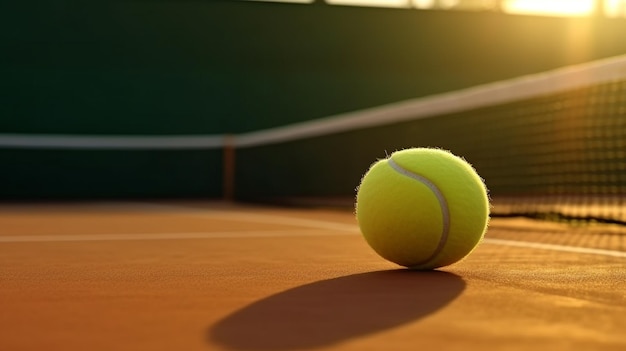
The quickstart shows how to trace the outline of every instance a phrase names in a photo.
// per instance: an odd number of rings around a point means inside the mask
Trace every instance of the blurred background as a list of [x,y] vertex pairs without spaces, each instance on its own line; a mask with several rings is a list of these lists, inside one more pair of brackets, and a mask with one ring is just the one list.
[[[556,204],[600,202],[618,208],[626,191],[625,63],[614,58],[626,54],[626,0],[341,0],[227,1],[143,0],[91,1],[59,0],[6,2],[0,5],[0,99],[0,198],[7,200],[150,198],[222,198],[287,202],[291,199],[351,199],[362,175],[371,163],[398,149],[419,146],[442,147],[467,158],[484,178],[494,199],[531,198],[532,208],[506,208],[511,213],[554,213]],[[497,82],[514,97],[426,114],[420,108],[439,96],[450,96],[449,105],[473,87],[486,87],[480,96],[497,95]],[[526,95],[520,81],[535,78],[536,92]],[[621,211],[614,209],[599,216],[624,221]],[[558,70],[572,66],[584,67],[570,75]],[[319,121],[325,132],[305,132]],[[400,104],[408,103],[416,118],[402,109]],[[341,127],[333,130],[336,121],[344,121]],[[380,108],[377,117],[367,115]]]

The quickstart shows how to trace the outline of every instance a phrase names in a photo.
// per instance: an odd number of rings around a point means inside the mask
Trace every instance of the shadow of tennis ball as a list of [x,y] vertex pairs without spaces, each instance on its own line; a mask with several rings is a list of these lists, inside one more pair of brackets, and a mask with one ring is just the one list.
[[208,341],[237,350],[287,350],[318,347],[332,344],[352,338],[386,330],[418,320],[440,309],[455,299],[465,289],[465,282],[455,274],[439,271],[430,271],[422,272],[407,270],[394,270],[358,274],[321,281],[301,286],[267,297],[237,311],[220,321],[208,331]]

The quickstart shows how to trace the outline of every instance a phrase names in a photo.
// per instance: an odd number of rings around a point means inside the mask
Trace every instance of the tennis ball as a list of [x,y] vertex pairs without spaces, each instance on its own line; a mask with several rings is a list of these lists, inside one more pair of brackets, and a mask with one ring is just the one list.
[[487,190],[482,180],[470,164],[447,151],[431,148],[413,148],[395,152],[390,156],[373,164],[363,177],[357,193],[356,214],[359,226],[366,241],[380,256],[399,265],[413,269],[424,270],[433,269],[452,264],[464,258],[473,250],[483,237],[488,225],[490,205]]

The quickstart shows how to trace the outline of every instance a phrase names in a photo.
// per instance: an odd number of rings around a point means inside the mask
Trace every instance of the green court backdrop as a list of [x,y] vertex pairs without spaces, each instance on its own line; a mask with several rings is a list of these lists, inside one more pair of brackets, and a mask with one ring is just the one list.
[[[56,0],[5,2],[0,5],[0,134],[145,135],[205,135],[235,134],[275,127],[529,74],[626,53],[626,19],[511,16],[493,12],[436,11],[234,1],[136,0],[88,1]],[[1,198],[218,197],[222,194],[222,150],[103,150],[25,149],[1,147]],[[249,197],[270,191],[282,195],[317,192],[315,187],[303,190],[297,177],[290,177],[292,183],[272,184],[272,174],[261,171],[259,160],[318,159],[328,157],[328,146],[362,145],[352,137],[297,149],[289,145],[240,150],[238,160],[238,197]],[[395,143],[364,133],[368,147],[349,146],[354,151],[324,165],[349,163],[347,179],[332,187],[332,194],[349,194],[364,165],[397,146],[422,143]],[[317,168],[315,178],[325,185],[333,182],[333,172]],[[259,153],[266,149],[272,151],[262,157]],[[432,140],[443,146],[449,142]]]

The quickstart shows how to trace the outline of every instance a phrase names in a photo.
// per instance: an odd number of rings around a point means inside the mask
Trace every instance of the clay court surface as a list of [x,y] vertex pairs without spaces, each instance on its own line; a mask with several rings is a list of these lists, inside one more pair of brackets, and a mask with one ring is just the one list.
[[608,226],[576,227],[519,219],[493,219],[485,241],[463,262],[432,272],[412,272],[379,259],[361,237],[350,209],[269,207],[215,202],[94,202],[55,204],[0,204],[0,351],[41,350],[83,351],[88,350],[359,350],[626,350],[626,236],[622,228]]

